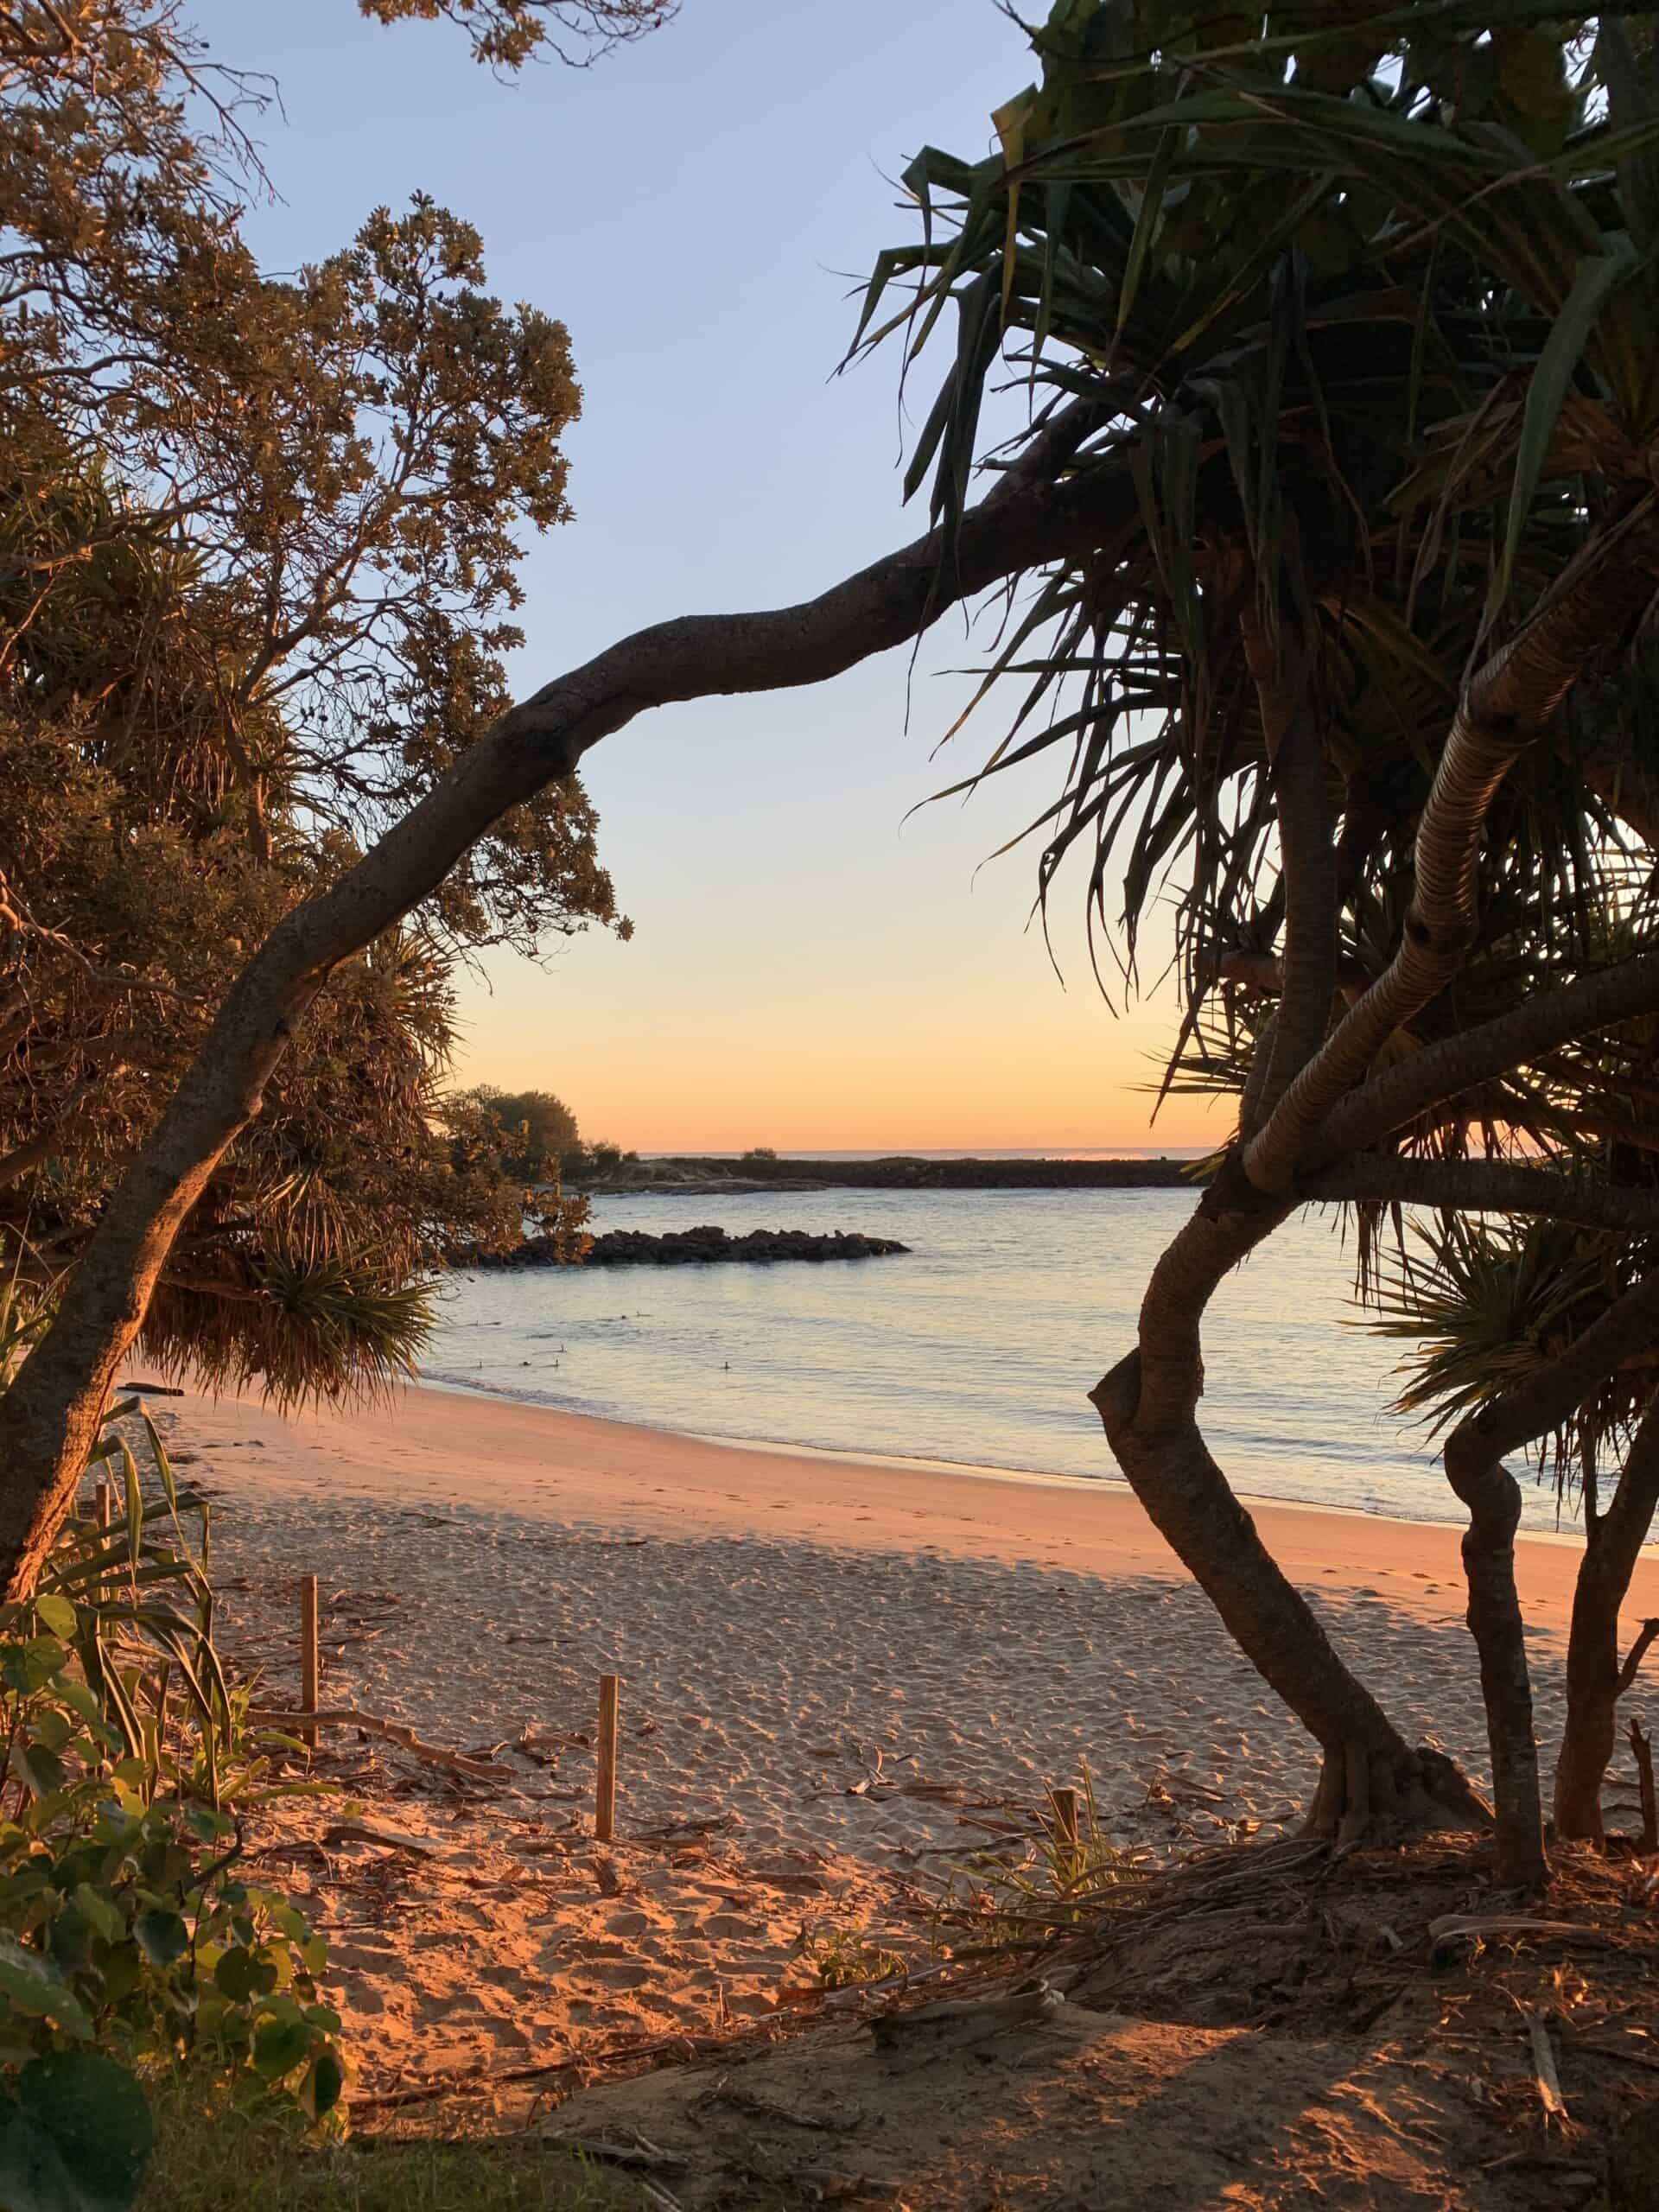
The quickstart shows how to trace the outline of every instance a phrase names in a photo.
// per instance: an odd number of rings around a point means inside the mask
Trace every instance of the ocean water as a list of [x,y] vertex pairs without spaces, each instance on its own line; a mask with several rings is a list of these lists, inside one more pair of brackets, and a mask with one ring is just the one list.
[[[699,1225],[855,1230],[900,1239],[912,1254],[859,1262],[485,1272],[449,1277],[423,1377],[436,1383],[685,1433],[1040,1473],[1119,1480],[1087,1391],[1133,1341],[1135,1314],[1151,1266],[1194,1202],[1186,1192],[903,1192],[833,1190],[817,1193],[612,1198],[595,1202],[595,1227],[664,1230]],[[1206,1393],[1200,1414],[1211,1448],[1240,1493],[1427,1519],[1461,1519],[1422,1430],[1390,1414],[1400,1346],[1361,1326],[1351,1297],[1351,1257],[1332,1213],[1309,1211],[1223,1284],[1205,1322]],[[1554,1492],[1528,1490],[1528,1523],[1554,1526]]]

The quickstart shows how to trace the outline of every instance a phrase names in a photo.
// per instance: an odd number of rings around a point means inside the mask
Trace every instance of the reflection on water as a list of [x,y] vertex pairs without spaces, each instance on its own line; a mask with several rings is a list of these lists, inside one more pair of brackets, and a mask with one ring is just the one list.
[[[1110,1477],[1115,1470],[1086,1392],[1133,1339],[1135,1312],[1153,1262],[1194,1201],[1182,1191],[933,1192],[835,1190],[813,1194],[609,1198],[595,1204],[597,1228],[839,1228],[900,1238],[912,1255],[854,1263],[505,1272],[451,1277],[425,1372],[429,1380],[673,1430],[1077,1476]],[[1460,1518],[1421,1432],[1389,1414],[1398,1346],[1354,1325],[1350,1259],[1333,1217],[1312,1213],[1291,1224],[1221,1287],[1206,1322],[1204,1424],[1211,1447],[1239,1491],[1414,1516]],[[1553,1526],[1554,1496],[1528,1491],[1529,1522]]]

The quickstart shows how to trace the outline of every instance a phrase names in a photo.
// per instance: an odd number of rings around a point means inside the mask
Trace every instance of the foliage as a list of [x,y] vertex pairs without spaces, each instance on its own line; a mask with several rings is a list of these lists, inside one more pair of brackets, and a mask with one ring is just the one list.
[[[338,2016],[319,2001],[315,1983],[327,1948],[287,1899],[243,1877],[241,1821],[254,1806],[298,1788],[272,1779],[270,1738],[250,1729],[247,1692],[229,1687],[214,1651],[206,1503],[179,1494],[162,1446],[144,1416],[158,1489],[148,1497],[123,1427],[138,1411],[130,1400],[114,1408],[95,1463],[116,1471],[124,1509],[110,1528],[72,1517],[32,1598],[0,1618],[0,2197],[20,2212],[108,2212],[131,2201],[149,2152],[151,2126],[144,2085],[182,2068],[197,2095],[319,2122],[338,2104],[345,2082]],[[12,1303],[0,1344],[10,1359],[31,1325]],[[200,1515],[200,1549],[188,1541],[187,1517]]]
[[[1504,1878],[1535,1884],[1545,1866],[1530,1688],[1510,1542],[1519,1504],[1497,1440],[1548,1435],[1542,1458],[1584,1484],[1586,1551],[1576,1603],[1556,1813],[1567,1834],[1594,1836],[1618,1688],[1618,1609],[1659,1497],[1650,1375],[1609,1349],[1647,1325],[1659,1092],[1652,1019],[1609,1019],[1610,969],[1651,944],[1650,849],[1659,836],[1654,601],[1659,531],[1650,461],[1659,423],[1659,79],[1648,9],[1563,15],[1528,0],[1433,0],[1413,9],[1306,0],[1245,12],[1166,0],[1058,0],[1032,35],[1040,77],[995,112],[996,150],[972,162],[927,147],[904,173],[916,223],[873,270],[854,349],[901,340],[907,378],[942,334],[944,369],[909,460],[907,494],[928,486],[942,577],[996,531],[989,501],[962,531],[975,472],[1003,468],[1014,516],[1071,523],[1071,552],[1014,575],[976,701],[1013,698],[1007,732],[967,786],[1046,763],[1054,794],[1034,819],[1039,904],[1070,858],[1084,861],[1090,941],[1135,988],[1144,924],[1165,906],[1182,1011],[1165,1084],[1228,1096],[1238,1123],[1201,1213],[1160,1260],[1141,1312],[1139,1350],[1092,1394],[1120,1463],[1246,1648],[1323,1744],[1322,1833],[1372,1817],[1353,1741],[1363,1727],[1378,1773],[1403,1771],[1410,1750],[1260,1547],[1237,1543],[1238,1510],[1198,1432],[1202,1313],[1222,1275],[1308,1197],[1359,1198],[1358,1278],[1400,1332],[1428,1336],[1407,1393],[1447,1423],[1446,1473],[1463,1506]],[[999,377],[1027,401],[1024,426],[995,448],[984,427]],[[1471,1815],[1468,1792],[1421,1758],[1424,1801]],[[1403,1206],[1433,1205],[1428,1264],[1405,1256]],[[1605,1516],[1598,1510],[1596,1452],[1630,1440]],[[1466,1217],[1512,1208],[1547,1224],[1469,1230]],[[1335,1134],[1356,1093],[1375,1116],[1363,1138]],[[1391,1119],[1418,1060],[1433,1079]]]
[[361,14],[385,23],[410,18],[429,21],[446,17],[467,29],[475,60],[500,70],[512,70],[547,53],[567,63],[583,66],[598,56],[664,25],[677,13],[678,0],[357,0]]
[[[123,1503],[110,1526],[71,1516],[31,1597],[0,1613],[0,2196],[18,2212],[116,2212],[132,2199],[151,2141],[146,2084],[183,2069],[199,2095],[317,2124],[337,2105],[346,2082],[338,2018],[315,1995],[326,1947],[285,1898],[243,1878],[241,1824],[251,1808],[310,1786],[274,1779],[271,1751],[284,1741],[249,1727],[247,1688],[228,1684],[213,1642],[214,1599],[208,1574],[208,1503],[180,1493],[161,1439],[134,1397],[111,1408],[92,1461]],[[25,1302],[9,1291],[0,1301],[0,1395],[39,1325]],[[128,1432],[138,1426],[154,1478],[147,1491]]]
[[800,1955],[815,1972],[826,1990],[836,1990],[864,1983],[881,1981],[904,1971],[903,1956],[855,1928],[839,1924],[804,1929],[800,1942]]
[[1032,1834],[986,1845],[950,1871],[938,1918],[954,1946],[1027,1946],[1047,1933],[1098,1918],[1116,1904],[1132,1899],[1141,1878],[1138,1855],[1118,1843],[1103,1825],[1092,1776],[1085,1762],[1076,1797],[1076,1838],[1061,1825],[1052,1806]]
[[[1032,580],[986,680],[1027,678],[1011,731],[981,776],[1049,753],[1062,766],[1060,794],[1036,819],[1042,895],[1069,854],[1085,857],[1090,918],[1133,976],[1139,927],[1161,888],[1173,895],[1188,1012],[1227,986],[1226,957],[1269,947],[1281,919],[1265,742],[1237,619],[1253,601],[1299,629],[1316,666],[1331,791],[1344,828],[1345,950],[1371,967],[1397,916],[1413,830],[1464,664],[1520,587],[1535,595],[1577,543],[1573,478],[1592,470],[1611,495],[1643,478],[1641,454],[1659,421],[1650,285],[1637,282],[1654,236],[1624,195],[1647,193],[1659,122],[1626,108],[1616,11],[1586,53],[1536,7],[1440,5],[1425,13],[1306,3],[1244,17],[1167,0],[1059,0],[1033,40],[1041,81],[997,111],[1000,150],[975,163],[927,148],[904,173],[923,235],[880,256],[867,295],[858,343],[902,335],[908,372],[950,316],[957,342],[906,477],[949,528],[963,510],[992,375],[1002,365],[1031,392],[1033,422],[995,457],[1016,467],[1064,425],[1056,471],[1132,455],[1141,511],[1122,541]],[[1560,757],[1531,761],[1503,796],[1482,889],[1496,927],[1518,901],[1570,926],[1585,796]],[[1122,866],[1121,905],[1108,908],[1109,872]]]
[[[438,1103],[435,1116],[457,1188],[474,1187],[499,1198],[495,1218],[479,1217],[474,1233],[452,1233],[443,1256],[453,1264],[469,1264],[482,1252],[498,1251],[520,1243],[528,1230],[557,1242],[562,1259],[575,1262],[584,1258],[593,1242],[587,1230],[592,1211],[586,1198],[564,1191],[563,1176],[582,1171],[587,1163],[573,1115],[549,1092],[505,1094],[482,1085],[473,1091],[449,1095]],[[461,1221],[461,1209],[451,1209],[450,1220]]]
[[[1165,0],[1060,0],[1033,37],[1041,78],[997,112],[998,150],[975,163],[927,148],[904,173],[922,236],[880,256],[867,293],[858,345],[902,337],[908,374],[952,318],[957,341],[906,479],[952,529],[976,465],[1042,467],[1063,476],[1128,461],[1141,510],[1119,542],[1027,580],[979,696],[1022,682],[1011,730],[970,784],[1052,756],[1061,789],[1034,822],[1043,899],[1069,855],[1084,858],[1091,933],[1108,939],[1133,984],[1140,928],[1160,898],[1173,905],[1184,1016],[1164,1087],[1245,1098],[1278,1002],[1285,899],[1266,730],[1244,640],[1251,611],[1306,657],[1319,729],[1339,903],[1336,1015],[1361,995],[1398,945],[1412,889],[1412,840],[1463,677],[1489,636],[1546,592],[1586,538],[1642,496],[1659,412],[1659,101],[1643,10],[1564,18],[1529,4],[1270,8],[1259,20]],[[1643,865],[1625,858],[1620,791],[1586,766],[1605,754],[1659,766],[1659,666],[1649,632],[1612,639],[1556,742],[1531,750],[1497,791],[1478,859],[1479,937],[1456,981],[1389,1042],[1382,1065],[1514,1008],[1538,989],[1630,953],[1651,912]],[[1647,1020],[1507,1073],[1402,1133],[1402,1148],[1436,1160],[1523,1154],[1618,1185],[1650,1186],[1659,1034]],[[1446,1246],[1431,1277],[1419,1262],[1374,1271],[1381,1217],[1362,1214],[1361,1272],[1403,1333],[1419,1319],[1443,1335],[1452,1290],[1474,1299],[1458,1362],[1432,1354],[1409,1395],[1463,1409],[1515,1376],[1515,1361],[1470,1359],[1497,1324],[1476,1281],[1503,1250],[1538,1295],[1581,1326],[1646,1264],[1640,1242],[1494,1230]],[[981,423],[999,363],[1030,392],[1032,424],[989,456]],[[1586,1436],[1618,1429],[1632,1393],[1618,1377],[1583,1426]]]
[[[67,9],[27,6],[0,21],[0,219],[12,244],[0,285],[0,1221],[17,1281],[49,1302],[252,946],[434,784],[505,706],[521,533],[568,519],[563,438],[580,399],[562,325],[488,296],[477,233],[426,198],[372,214],[340,252],[280,280],[257,267],[241,230],[261,180],[246,130],[265,94],[214,60],[161,0],[78,0]],[[436,1125],[456,957],[497,940],[524,949],[594,922],[622,931],[585,793],[568,779],[511,815],[423,908],[333,976],[260,1115],[210,1181],[149,1312],[150,1356],[289,1399],[378,1385],[406,1370],[429,1319],[429,1270],[455,1243],[497,1247],[523,1234],[519,1186]],[[476,35],[536,11],[509,4],[466,14]]]
[[501,1139],[500,1160],[504,1172],[524,1183],[550,1179],[566,1161],[580,1155],[581,1140],[575,1116],[554,1093],[538,1090],[509,1093],[486,1084],[460,1096],[457,1105],[475,1107]]

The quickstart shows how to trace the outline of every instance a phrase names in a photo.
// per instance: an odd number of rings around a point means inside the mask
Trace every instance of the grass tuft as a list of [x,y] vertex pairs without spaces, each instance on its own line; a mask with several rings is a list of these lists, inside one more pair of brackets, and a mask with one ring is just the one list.
[[282,2122],[252,2118],[223,2104],[209,2105],[183,2082],[156,2097],[156,2148],[135,2212],[634,2212],[647,2202],[635,2183],[531,2138],[432,2141],[410,2139],[316,2142]]

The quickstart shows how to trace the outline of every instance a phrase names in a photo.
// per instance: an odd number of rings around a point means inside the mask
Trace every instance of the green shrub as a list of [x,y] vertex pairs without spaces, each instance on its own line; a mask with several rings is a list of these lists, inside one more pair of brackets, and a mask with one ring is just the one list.
[[[145,1417],[160,1496],[146,1497],[133,1453],[114,1424],[138,1411],[136,1401],[114,1408],[95,1459],[118,1473],[124,1506],[111,1529],[71,1518],[31,1600],[0,1610],[0,2198],[7,2212],[120,2212],[135,2196],[151,2142],[144,2083],[183,2069],[202,2093],[250,2108],[284,2107],[315,2125],[339,2103],[345,2079],[338,2016],[319,2001],[315,1981],[326,1949],[287,1899],[244,1878],[243,1815],[257,1803],[313,1785],[274,1783],[269,1754],[280,1740],[250,1730],[246,1694],[230,1689],[213,1647],[207,1503],[179,1496],[159,1438]],[[0,1376],[13,1332],[0,1309]],[[186,1541],[188,1514],[200,1515],[199,1548]]]

